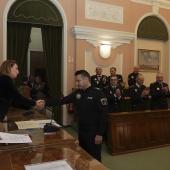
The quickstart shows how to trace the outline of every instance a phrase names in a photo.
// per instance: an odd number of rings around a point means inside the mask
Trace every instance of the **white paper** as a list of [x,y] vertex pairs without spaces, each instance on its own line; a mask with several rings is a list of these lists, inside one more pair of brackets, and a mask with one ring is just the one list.
[[37,121],[33,121],[35,120],[31,121],[21,121],[15,122],[17,125],[19,130],[20,129],[27,129],[36,128],[40,128],[39,123],[38,125]]
[[32,141],[29,136],[28,134],[12,134],[1,132],[0,131],[0,136],[2,139],[1,141],[0,139],[0,143],[31,143]]
[[[47,119],[45,120],[36,120],[40,128],[43,128],[46,123],[51,123],[51,119]],[[52,124],[57,126],[58,127],[62,127],[62,126],[58,124],[53,120],[52,119]]]
[[73,170],[69,164],[64,160],[60,160],[58,161],[48,162],[37,164],[24,165],[26,170],[48,170],[46,169],[55,170]]

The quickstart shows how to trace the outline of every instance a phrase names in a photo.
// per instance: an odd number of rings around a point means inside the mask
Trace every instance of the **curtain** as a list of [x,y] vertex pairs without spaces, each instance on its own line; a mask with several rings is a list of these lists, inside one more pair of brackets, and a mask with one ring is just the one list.
[[41,26],[42,36],[43,47],[46,64],[46,70],[48,83],[50,90],[50,96],[53,98],[61,95],[61,56],[62,38],[62,29],[61,27],[45,26]]
[[[62,27],[59,27],[42,25],[41,28],[42,33],[42,37],[43,47],[46,64],[47,81],[49,86],[50,92],[50,96],[51,98],[60,97],[61,95],[61,61],[62,35]],[[56,107],[53,111],[55,112],[59,112],[60,113],[56,115],[55,119],[61,121],[61,116],[60,109]]]
[[19,75],[15,82],[17,87],[21,84],[22,78],[26,72],[27,62],[27,54],[30,40],[31,26],[32,28],[31,24],[25,24],[20,23],[8,22],[7,25],[7,59],[9,59],[16,60],[19,70]]

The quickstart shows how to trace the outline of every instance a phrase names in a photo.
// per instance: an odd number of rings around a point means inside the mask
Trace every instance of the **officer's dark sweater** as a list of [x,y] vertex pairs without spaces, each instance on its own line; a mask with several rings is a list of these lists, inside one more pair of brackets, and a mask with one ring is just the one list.
[[25,105],[31,107],[29,106],[34,106],[36,105],[36,101],[29,99],[26,98],[21,95],[16,88],[14,84],[12,79],[8,76],[4,75],[0,75],[0,121],[2,121],[7,113],[8,110],[10,106],[14,103],[15,103],[15,101],[19,102]]
[[[70,103],[74,103],[76,107],[78,115],[78,125],[81,126],[93,126],[97,127],[96,134],[97,135],[103,135],[106,125],[108,113],[108,107],[107,105],[105,96],[101,90],[98,90],[91,86],[85,90],[78,90],[65,97],[62,99],[61,100],[61,105]],[[59,104],[60,99],[52,99],[50,100],[46,100],[46,105],[49,106],[54,106]]]

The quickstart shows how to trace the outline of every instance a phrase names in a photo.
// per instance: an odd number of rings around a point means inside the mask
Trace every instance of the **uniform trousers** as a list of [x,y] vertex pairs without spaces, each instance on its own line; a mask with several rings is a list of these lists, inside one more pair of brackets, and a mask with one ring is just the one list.
[[96,128],[97,130],[96,125],[89,125],[91,126],[87,125],[85,126],[79,125],[78,128],[78,132],[79,146],[81,147],[92,156],[96,159],[101,162],[101,147],[102,145],[100,144],[96,145],[95,142],[96,130]]

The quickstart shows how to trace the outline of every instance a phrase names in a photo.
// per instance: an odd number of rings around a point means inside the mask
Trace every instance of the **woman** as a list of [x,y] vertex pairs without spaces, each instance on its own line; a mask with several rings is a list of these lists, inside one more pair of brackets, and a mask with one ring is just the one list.
[[44,102],[41,100],[36,101],[31,99],[28,99],[24,97],[19,93],[14,84],[14,79],[17,78],[18,73],[19,75],[18,67],[16,61],[12,60],[7,60],[3,62],[0,68],[0,121],[3,121],[4,118],[7,113],[9,108],[15,101],[19,102],[24,105],[31,107],[31,106],[35,106],[39,109],[42,109],[44,106]]

